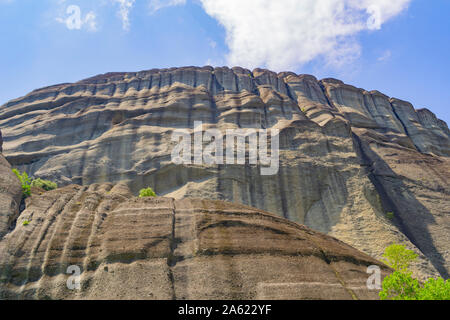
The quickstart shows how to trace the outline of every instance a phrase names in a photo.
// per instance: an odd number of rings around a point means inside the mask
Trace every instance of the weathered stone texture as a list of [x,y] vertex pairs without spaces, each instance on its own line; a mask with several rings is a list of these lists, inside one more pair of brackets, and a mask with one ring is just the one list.
[[[187,67],[129,73],[112,73],[98,76],[72,84],[63,84],[37,90],[24,97],[9,102],[0,108],[0,124],[4,137],[4,153],[13,165],[34,175],[57,182],[61,185],[127,182],[134,195],[143,187],[152,186],[159,195],[180,199],[191,197],[224,200],[248,205],[275,213],[290,220],[334,236],[376,258],[380,258],[385,248],[393,242],[401,242],[420,253],[419,263],[414,268],[416,275],[422,278],[440,274],[448,278],[450,258],[448,248],[450,194],[449,173],[450,140],[448,126],[426,109],[416,110],[408,103],[388,97],[377,91],[367,92],[334,79],[319,80],[309,75],[298,75],[291,72],[276,73],[260,69],[252,71],[240,68]],[[170,155],[174,144],[170,138],[175,129],[193,129],[194,121],[203,121],[205,128],[217,128],[223,131],[233,128],[280,129],[280,170],[276,176],[261,176],[259,167],[248,165],[173,165]],[[392,210],[396,218],[391,222],[385,215]]]
[[[0,152],[0,241],[12,226],[19,213],[19,209],[22,198],[22,188],[20,182],[13,172],[11,166]],[[0,132],[0,151],[2,149],[1,130]]]
[[[322,234],[272,214],[249,207],[225,202],[196,199],[175,200],[171,198],[140,199],[132,197],[125,185],[102,184],[88,187],[70,186],[27,199],[27,208],[21,215],[15,229],[0,242],[0,298],[5,299],[302,299],[378,299],[378,290],[368,290],[366,284],[368,277],[367,266],[380,265],[383,277],[392,272],[381,263],[334,238]],[[79,266],[81,271],[81,290],[70,290],[66,285],[69,275],[65,272],[70,265]],[[31,224],[23,226],[23,220],[28,220]]]

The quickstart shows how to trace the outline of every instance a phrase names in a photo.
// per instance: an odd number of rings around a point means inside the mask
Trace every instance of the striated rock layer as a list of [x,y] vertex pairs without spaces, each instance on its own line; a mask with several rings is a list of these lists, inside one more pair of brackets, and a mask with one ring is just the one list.
[[[142,187],[152,186],[159,195],[180,199],[191,197],[233,201],[272,212],[290,220],[334,236],[377,259],[391,242],[402,242],[421,256],[414,268],[415,274],[422,278],[439,275],[448,278],[450,270],[449,171],[450,142],[448,126],[427,109],[415,110],[410,103],[388,97],[376,91],[367,92],[334,79],[317,80],[314,76],[236,68],[187,67],[129,73],[110,73],[71,84],[63,84],[37,90],[24,97],[9,102],[0,108],[0,126],[3,131],[4,153],[12,165],[42,178],[53,180],[61,185],[127,182],[135,195]],[[262,176],[257,165],[175,165],[170,159],[175,143],[170,140],[175,129],[193,129],[194,121],[202,121],[207,129],[257,128],[280,129],[280,169],[276,176]],[[387,218],[388,211],[395,213],[392,221]]]
[[[377,265],[382,269],[381,277],[386,276],[391,271],[379,262],[340,241],[274,215],[250,207],[219,201],[192,199],[175,200],[171,198],[135,199],[124,185],[102,184],[88,187],[70,186],[27,199],[27,208],[20,216],[16,228],[0,242],[0,299],[307,299],[378,299],[378,291],[367,289],[368,266]],[[70,290],[67,285],[70,275],[65,272],[71,266],[78,266],[81,272],[80,290]],[[30,225],[22,225],[26,219]]]
[[14,222],[18,218],[22,197],[22,188],[20,182],[11,169],[12,169],[10,165],[1,153],[2,145],[2,135],[0,130],[0,241],[6,233],[7,234]]

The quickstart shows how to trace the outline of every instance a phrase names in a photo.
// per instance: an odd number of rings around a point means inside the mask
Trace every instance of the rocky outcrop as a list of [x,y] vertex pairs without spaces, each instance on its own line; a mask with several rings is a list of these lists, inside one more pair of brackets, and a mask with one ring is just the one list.
[[[60,185],[126,182],[134,195],[143,187],[152,186],[159,195],[180,199],[191,197],[232,201],[276,213],[280,216],[336,237],[378,259],[391,242],[401,242],[421,255],[414,271],[421,278],[438,275],[448,276],[450,259],[448,249],[450,190],[448,182],[450,144],[448,126],[427,110],[416,110],[409,104],[374,91],[370,92],[347,85],[336,79],[317,80],[314,76],[235,68],[187,67],[129,73],[114,73],[98,76],[72,84],[63,84],[37,90],[24,97],[9,102],[0,108],[0,125],[4,134],[6,157],[13,165],[35,176],[55,181]],[[276,176],[261,176],[259,166],[234,164],[214,165],[174,165],[170,156],[175,143],[170,140],[175,129],[193,130],[194,121],[203,121],[205,129],[257,128],[280,129],[280,168]],[[387,219],[387,212],[394,212],[394,221]]]
[[361,128],[372,129],[386,136],[387,138],[401,146],[412,149],[421,153],[427,153],[442,156],[450,156],[450,147],[449,130],[446,124],[442,121],[437,119],[435,115],[427,109],[415,110],[413,106],[409,103],[395,98],[391,99],[377,91],[368,92],[332,79],[325,79],[320,82],[325,90],[325,94],[329,97],[329,101],[349,120],[353,128]]
[[[15,220],[19,214],[19,209],[22,198],[22,188],[19,180],[13,173],[9,164],[0,152],[0,241],[6,233],[7,234],[10,229],[14,224]],[[1,130],[0,132],[0,151],[2,148]]]
[[376,91],[368,92],[326,78],[322,84],[331,103],[350,120],[358,157],[365,168],[366,172],[379,194],[385,211],[395,213],[394,223],[402,233],[424,253],[443,277],[448,279],[450,268],[450,222],[449,199],[450,163],[448,158],[450,150],[449,131],[447,125],[427,109],[415,110],[410,103],[395,99],[391,99]]
[[[0,298],[5,299],[303,299],[378,299],[378,291],[367,289],[368,266],[377,265],[382,269],[381,277],[386,276],[391,271],[378,261],[331,237],[319,233],[275,215],[249,207],[225,202],[196,199],[175,200],[171,198],[134,198],[125,185],[102,184],[88,187],[70,186],[27,199],[27,209],[20,215],[16,228],[0,242]],[[67,285],[70,275],[65,271],[71,266],[77,266],[81,272],[80,290],[70,290]]]

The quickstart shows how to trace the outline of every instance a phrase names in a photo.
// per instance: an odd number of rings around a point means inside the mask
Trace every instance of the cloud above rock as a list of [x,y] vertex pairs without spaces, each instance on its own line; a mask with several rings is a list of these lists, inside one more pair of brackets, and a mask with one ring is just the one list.
[[[319,59],[326,65],[335,67],[346,66],[360,57],[362,49],[357,37],[362,31],[376,31],[382,28],[383,24],[405,11],[412,0],[248,0],[194,0],[202,5],[206,13],[218,21],[226,31],[226,41],[229,51],[225,57],[227,65],[238,65],[250,68],[265,67],[275,70],[294,70],[309,62]],[[136,2],[135,0],[105,0],[118,6],[118,15],[122,21],[123,29],[127,31],[130,29],[130,13]],[[151,15],[167,7],[187,4],[187,0],[147,0]],[[84,24],[95,31],[95,13],[91,12]],[[68,22],[67,18],[60,22]],[[58,0],[63,3],[67,0]]]
[[263,66],[276,70],[294,69],[317,58],[324,58],[325,63],[335,66],[344,65],[359,57],[361,48],[356,38],[357,34],[365,30],[379,30],[384,23],[403,12],[412,0],[249,0],[200,0],[206,12],[213,17],[225,28],[227,36],[226,40],[229,50],[227,61],[230,65],[239,65],[249,67]]

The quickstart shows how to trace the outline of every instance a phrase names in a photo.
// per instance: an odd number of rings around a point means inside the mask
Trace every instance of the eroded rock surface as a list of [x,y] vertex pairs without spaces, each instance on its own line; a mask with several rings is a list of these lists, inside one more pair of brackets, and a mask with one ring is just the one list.
[[[63,84],[37,90],[24,97],[9,102],[0,108],[0,125],[4,134],[4,152],[11,164],[36,176],[55,181],[60,185],[127,182],[134,195],[143,187],[152,186],[159,195],[180,199],[191,197],[232,201],[272,212],[343,240],[373,257],[380,258],[385,248],[393,242],[403,243],[421,255],[414,269],[416,276],[422,278],[439,275],[449,277],[449,210],[450,205],[449,166],[450,144],[448,126],[427,110],[415,110],[409,103],[390,98],[376,91],[370,92],[347,85],[336,79],[317,80],[314,76],[278,73],[257,69],[252,72],[242,68],[187,67],[129,73],[110,73],[71,84]],[[170,156],[175,143],[170,140],[175,129],[193,129],[194,121],[203,121],[205,128],[217,128],[223,131],[233,128],[280,129],[280,170],[276,176],[262,176],[257,165],[174,165]],[[394,221],[389,220],[386,214],[392,211],[395,215]]]
[[[0,151],[0,153],[0,241],[6,233],[7,234],[11,227],[14,225],[15,221],[19,214],[19,209],[22,198],[22,188],[20,182],[13,172],[11,167],[4,157]],[[1,130],[0,132],[0,150],[2,149]]]
[[[261,299],[378,299],[378,291],[367,289],[368,266],[377,265],[381,267],[383,277],[390,273],[389,269],[374,259],[334,238],[322,234],[272,214],[249,207],[225,202],[196,199],[175,200],[171,198],[134,198],[125,185],[104,184],[87,187],[71,186],[31,197],[27,201],[27,208],[20,216],[16,228],[0,242],[0,298],[5,299]],[[69,266],[78,266],[81,271],[81,290],[69,290],[66,284],[70,276],[65,272]]]

